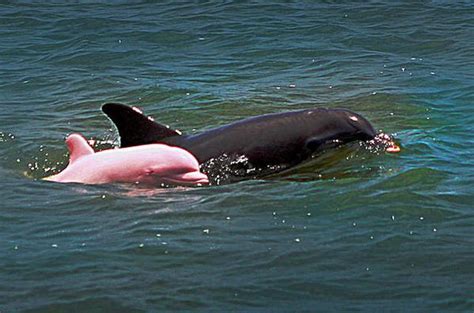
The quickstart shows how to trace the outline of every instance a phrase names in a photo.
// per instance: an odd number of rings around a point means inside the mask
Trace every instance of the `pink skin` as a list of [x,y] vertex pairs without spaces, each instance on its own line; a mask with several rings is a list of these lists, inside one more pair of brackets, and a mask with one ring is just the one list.
[[71,134],[66,140],[70,155],[69,165],[58,174],[43,179],[58,182],[71,182],[88,184],[123,183],[141,183],[149,185],[171,184],[176,185],[203,185],[209,183],[207,176],[199,171],[199,165],[195,157],[186,150],[161,144],[153,144],[101,151],[96,153],[82,136],[78,134]]

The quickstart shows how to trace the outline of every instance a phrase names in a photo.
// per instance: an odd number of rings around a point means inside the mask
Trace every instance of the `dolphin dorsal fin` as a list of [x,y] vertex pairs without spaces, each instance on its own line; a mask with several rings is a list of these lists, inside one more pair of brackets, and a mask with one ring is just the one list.
[[163,125],[156,123],[150,118],[146,116],[137,109],[122,104],[114,103],[107,103],[102,106],[102,110],[111,120],[117,128],[120,136],[121,147],[126,147],[154,143],[159,142],[169,137],[180,136],[179,131],[173,130]]
[[86,155],[89,155],[94,154],[94,151],[92,147],[91,147],[83,136],[79,134],[70,134],[66,139],[66,143],[70,154],[70,158],[69,163],[71,164],[77,160],[78,159]]

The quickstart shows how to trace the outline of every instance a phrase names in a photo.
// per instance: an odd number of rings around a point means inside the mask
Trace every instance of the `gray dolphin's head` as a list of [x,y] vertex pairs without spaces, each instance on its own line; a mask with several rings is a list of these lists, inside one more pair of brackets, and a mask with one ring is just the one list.
[[358,140],[362,140],[364,141],[373,139],[376,135],[376,131],[375,130],[369,121],[360,115],[350,111],[345,111],[346,116],[350,125],[355,128],[356,135],[358,138]]

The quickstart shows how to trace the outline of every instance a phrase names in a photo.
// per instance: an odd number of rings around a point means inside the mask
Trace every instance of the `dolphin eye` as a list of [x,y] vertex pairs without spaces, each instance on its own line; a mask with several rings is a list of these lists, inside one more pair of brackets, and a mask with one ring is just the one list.
[[349,116],[349,120],[350,119],[357,122],[358,120],[359,119],[355,116]]

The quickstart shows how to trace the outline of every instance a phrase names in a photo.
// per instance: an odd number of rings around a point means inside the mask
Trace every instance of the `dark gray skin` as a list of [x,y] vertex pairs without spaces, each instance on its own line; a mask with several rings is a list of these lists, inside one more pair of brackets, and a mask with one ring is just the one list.
[[327,109],[319,108],[263,115],[249,118],[193,135],[183,135],[155,122],[136,110],[123,104],[107,103],[101,108],[117,127],[121,140],[121,146],[125,147],[153,143],[163,143],[184,148],[193,154],[199,162],[203,171],[212,177],[221,175],[223,166],[232,167],[231,171],[226,171],[226,176],[243,177],[257,177],[281,171],[294,166],[308,159],[315,153],[353,141],[365,141],[373,139],[376,133],[371,124],[360,115],[345,109]]

